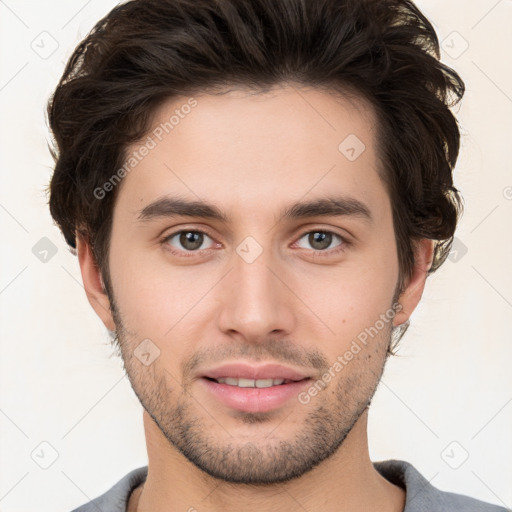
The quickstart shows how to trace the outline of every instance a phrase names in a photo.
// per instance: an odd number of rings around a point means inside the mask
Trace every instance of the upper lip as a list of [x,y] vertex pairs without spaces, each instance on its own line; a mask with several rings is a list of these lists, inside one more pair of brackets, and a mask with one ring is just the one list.
[[310,377],[309,376],[292,368],[277,364],[266,364],[259,366],[255,366],[245,363],[229,363],[206,371],[203,376],[211,379],[228,378],[241,378],[258,380],[261,379],[281,379],[299,381]]

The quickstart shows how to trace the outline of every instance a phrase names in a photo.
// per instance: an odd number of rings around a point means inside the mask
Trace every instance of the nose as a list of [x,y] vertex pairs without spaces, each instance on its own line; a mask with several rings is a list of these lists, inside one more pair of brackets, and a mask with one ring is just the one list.
[[233,267],[226,277],[219,316],[219,328],[226,334],[243,338],[248,343],[257,343],[268,339],[269,335],[287,336],[293,331],[296,321],[296,314],[294,310],[294,296],[285,282],[286,278],[279,269],[279,263],[272,256],[270,250],[264,250],[255,261],[248,262],[236,253],[233,258]]

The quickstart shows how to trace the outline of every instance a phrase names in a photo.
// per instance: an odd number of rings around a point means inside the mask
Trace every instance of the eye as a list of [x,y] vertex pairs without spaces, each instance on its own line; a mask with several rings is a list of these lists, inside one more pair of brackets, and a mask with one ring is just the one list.
[[[343,250],[348,243],[344,238],[337,234],[329,231],[315,230],[304,234],[297,243],[301,248],[308,248],[300,244],[300,240],[306,239],[308,244],[310,244],[312,250],[329,253],[329,254]],[[339,239],[341,243],[338,244],[334,250],[326,251],[335,239]]]
[[[206,233],[202,231],[189,229],[182,229],[164,237],[161,242],[172,254],[187,257],[212,248],[218,244]],[[302,248],[310,249],[317,254],[328,256],[342,251],[351,244],[342,236],[330,231],[324,230],[315,230],[304,233],[295,244]],[[305,240],[310,247],[304,246],[301,240]],[[339,243],[332,248],[333,243],[338,239]]]
[[[165,237],[161,242],[172,247],[170,249],[172,253],[183,252],[194,252],[210,248],[210,246],[204,246],[207,238],[213,241],[207,234],[201,231],[193,230],[181,230]],[[175,251],[172,248],[176,248],[179,250]]]

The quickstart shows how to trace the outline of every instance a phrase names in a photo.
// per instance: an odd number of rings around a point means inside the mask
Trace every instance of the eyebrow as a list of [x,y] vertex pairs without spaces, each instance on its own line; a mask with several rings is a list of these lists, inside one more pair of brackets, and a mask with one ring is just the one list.
[[[352,197],[346,196],[336,196],[317,199],[305,202],[297,202],[287,206],[282,210],[277,221],[289,220],[320,216],[325,217],[334,216],[332,217],[351,216],[358,217],[370,223],[373,219],[370,209],[362,202]],[[165,196],[154,201],[143,208],[137,218],[140,222],[145,222],[160,218],[170,218],[178,216],[189,217],[198,217],[208,219],[217,220],[226,224],[230,223],[230,218],[216,206],[204,201],[193,201],[175,197]]]

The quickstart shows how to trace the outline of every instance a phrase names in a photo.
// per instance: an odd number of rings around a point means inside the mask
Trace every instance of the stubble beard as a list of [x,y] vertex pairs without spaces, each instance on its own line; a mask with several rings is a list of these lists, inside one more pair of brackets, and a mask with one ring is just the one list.
[[[142,338],[127,330],[118,308],[112,296],[112,311],[116,327],[116,338],[127,376],[136,395],[144,408],[172,447],[197,467],[212,477],[227,482],[240,484],[263,485],[282,483],[304,475],[337,452],[358,420],[369,407],[379,383],[388,357],[387,350],[391,337],[391,328],[382,333],[389,342],[384,344],[382,337],[375,339],[350,362],[323,391],[311,399],[308,412],[304,415],[301,404],[298,400],[294,406],[302,419],[299,429],[295,426],[291,435],[287,430],[290,424],[289,419],[295,416],[294,411],[277,421],[274,413],[249,413],[239,412],[236,419],[245,425],[255,425],[255,438],[237,438],[231,426],[229,433],[223,425],[222,411],[217,413],[215,418],[206,409],[210,408],[199,403],[190,390],[178,384],[178,380],[156,364],[146,368],[132,353]],[[262,436],[262,429],[269,430],[267,436]]]

